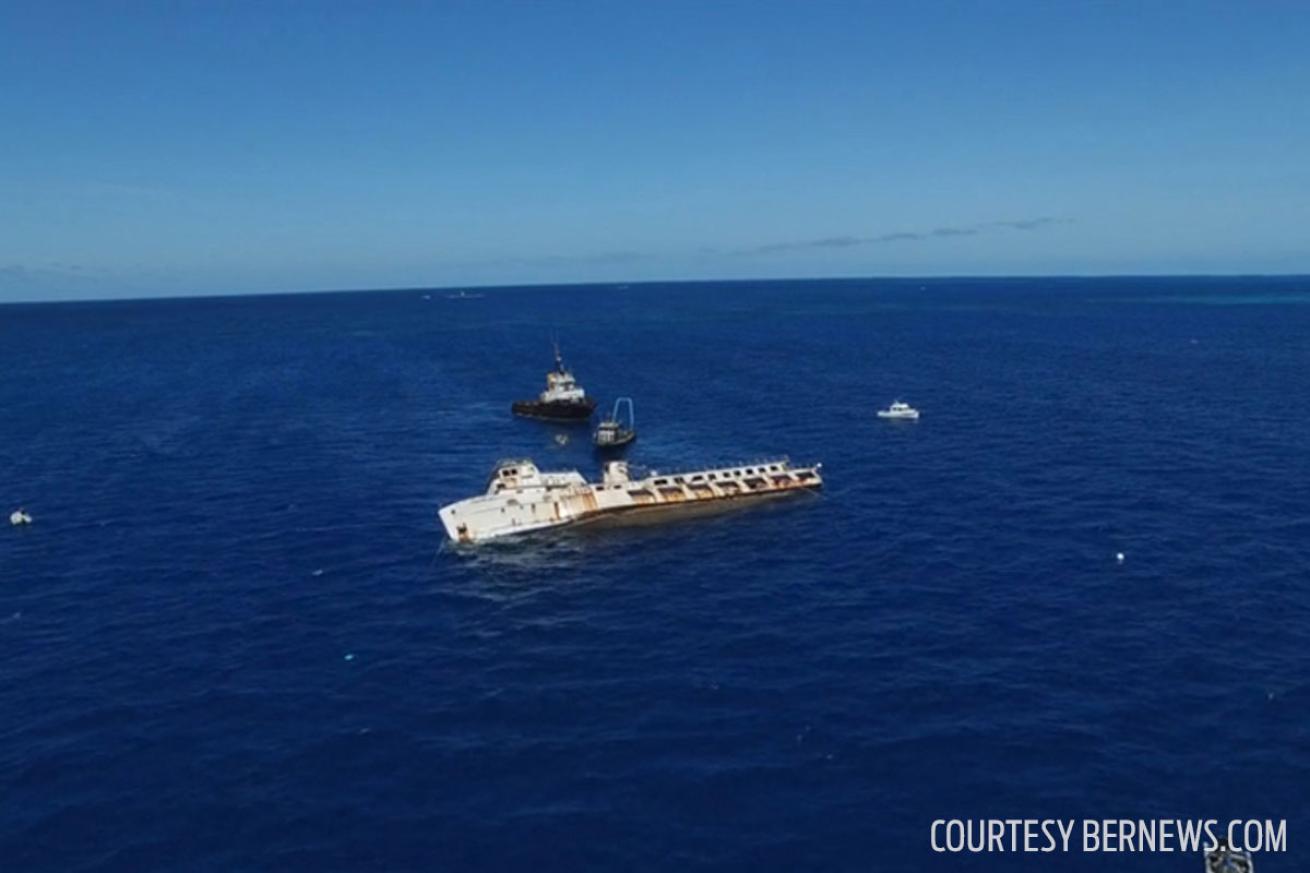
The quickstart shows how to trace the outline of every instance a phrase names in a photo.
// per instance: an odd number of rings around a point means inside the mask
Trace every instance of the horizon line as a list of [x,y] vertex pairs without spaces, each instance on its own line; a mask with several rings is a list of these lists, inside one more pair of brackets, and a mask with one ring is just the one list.
[[0,300],[0,306],[29,306],[162,301],[217,300],[223,299],[354,294],[457,291],[462,290],[500,291],[572,287],[591,288],[595,287],[626,288],[637,286],[689,284],[776,284],[796,282],[905,281],[955,281],[1058,280],[1069,279],[1092,280],[1133,279],[1310,279],[1310,272],[1270,272],[1194,273],[1149,272],[1145,273],[1065,273],[961,274],[808,276],[760,278],[750,277],[707,279],[650,279],[615,281],[498,283],[463,283],[452,285],[392,286],[368,288],[326,288],[283,291],[261,291],[188,294],[174,294],[70,298],[51,300],[30,299]]

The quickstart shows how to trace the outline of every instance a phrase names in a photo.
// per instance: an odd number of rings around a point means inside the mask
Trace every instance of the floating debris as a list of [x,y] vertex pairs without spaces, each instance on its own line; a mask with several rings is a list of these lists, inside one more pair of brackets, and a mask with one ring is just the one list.
[[348,653],[344,655],[344,660],[349,662],[355,660],[355,655],[352,653]]
[[1117,563],[1123,563],[1125,559],[1125,555],[1121,552],[1117,552],[1115,556]]
[[313,570],[311,575],[315,577],[320,577],[324,574],[324,570],[321,568]]

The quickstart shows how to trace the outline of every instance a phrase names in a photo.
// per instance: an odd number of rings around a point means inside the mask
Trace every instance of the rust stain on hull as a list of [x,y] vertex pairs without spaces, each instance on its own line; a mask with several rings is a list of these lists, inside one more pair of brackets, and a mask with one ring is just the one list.
[[642,479],[631,479],[625,462],[609,462],[601,482],[588,482],[576,471],[542,472],[528,459],[502,460],[493,473],[484,495],[451,504],[441,510],[440,517],[451,539],[467,544],[519,533],[568,526],[706,513],[823,488],[820,465],[804,468],[792,468],[785,459],[671,475],[652,474]]

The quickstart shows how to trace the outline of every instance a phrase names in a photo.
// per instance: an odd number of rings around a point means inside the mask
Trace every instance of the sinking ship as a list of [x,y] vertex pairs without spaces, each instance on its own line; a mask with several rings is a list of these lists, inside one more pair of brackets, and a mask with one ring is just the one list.
[[512,413],[520,416],[557,421],[587,421],[596,408],[596,400],[586,396],[585,390],[578,384],[573,375],[564,364],[557,344],[555,350],[555,368],[547,374],[547,388],[534,400],[517,401],[512,404]]
[[667,474],[654,473],[634,479],[626,462],[617,460],[606,463],[601,483],[589,483],[578,471],[542,472],[530,459],[500,461],[492,473],[484,494],[447,505],[439,510],[439,518],[450,540],[466,544],[565,526],[637,523],[715,511],[761,501],[815,491],[822,487],[821,465],[794,467],[785,459]]

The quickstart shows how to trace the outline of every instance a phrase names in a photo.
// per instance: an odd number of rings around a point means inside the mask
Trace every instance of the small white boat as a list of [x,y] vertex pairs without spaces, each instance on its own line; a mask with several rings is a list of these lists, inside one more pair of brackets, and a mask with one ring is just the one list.
[[17,526],[32,524],[33,518],[21,508],[14,511],[10,516],[10,525]]
[[919,411],[915,409],[908,404],[898,400],[889,405],[888,409],[878,410],[877,414],[878,418],[898,420],[918,420],[920,415]]

